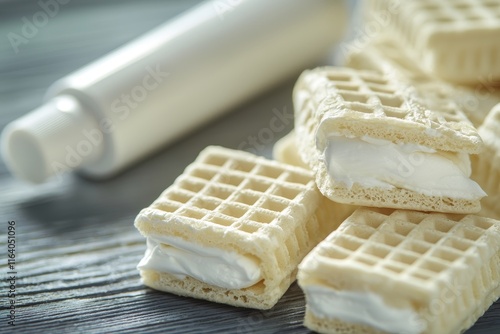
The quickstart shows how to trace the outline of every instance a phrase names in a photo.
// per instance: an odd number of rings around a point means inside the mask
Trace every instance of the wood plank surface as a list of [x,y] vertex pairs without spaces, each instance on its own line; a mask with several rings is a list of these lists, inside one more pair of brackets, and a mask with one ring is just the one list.
[[[133,333],[310,333],[302,324],[305,299],[295,283],[276,307],[268,311],[248,310],[166,294],[145,287],[141,284],[136,266],[145,251],[145,241],[133,226],[133,220],[140,209],[150,204],[196,156],[204,146],[214,144],[235,148],[268,126],[274,116],[273,111],[292,112],[291,91],[293,83],[293,78],[275,89],[237,108],[228,114],[111,180],[98,182],[67,174],[63,180],[38,186],[27,185],[13,178],[8,172],[4,163],[0,161],[0,246],[2,258],[0,333],[105,333],[110,332]],[[0,1],[0,129],[14,119],[40,105],[45,90],[55,80],[95,59],[188,8],[199,1],[121,0],[75,0],[60,6],[59,11],[28,43],[19,46],[19,52],[15,53],[6,36],[11,32],[20,33],[24,17],[31,18],[40,8],[36,0]],[[7,230],[9,221],[15,221],[16,235],[16,327],[8,326],[8,306]],[[500,303],[496,302],[468,333],[500,333]],[[270,157],[272,143],[290,130],[294,124],[285,122],[282,132],[274,133],[274,139],[255,148],[258,153]]]

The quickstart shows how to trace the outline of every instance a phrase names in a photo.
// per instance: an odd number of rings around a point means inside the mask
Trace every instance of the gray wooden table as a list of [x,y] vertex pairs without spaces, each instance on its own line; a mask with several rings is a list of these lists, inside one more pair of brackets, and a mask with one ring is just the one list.
[[[150,204],[196,156],[203,147],[212,144],[235,148],[269,125],[275,109],[285,112],[292,111],[291,90],[294,83],[293,79],[237,108],[228,114],[111,180],[96,182],[68,174],[63,181],[36,186],[27,185],[13,178],[0,160],[0,252],[2,256],[0,333],[102,333],[106,332],[197,333],[309,333],[302,325],[305,299],[295,283],[276,307],[268,311],[241,309],[157,292],[142,285],[135,267],[145,251],[145,242],[133,226],[133,220],[140,209]],[[122,0],[74,0],[59,7],[56,14],[31,37],[17,46],[18,53],[8,40],[9,33],[21,34],[25,18],[29,20],[42,8],[35,0],[0,1],[0,130],[9,122],[39,105],[48,85],[57,79],[150,29],[193,5],[198,1]],[[8,298],[10,270],[6,265],[8,258],[7,237],[9,221],[15,221],[16,235],[15,298]],[[496,302],[468,333],[500,333],[500,303]],[[255,148],[258,153],[270,157],[272,143],[290,130],[293,124],[285,122],[283,131],[274,134],[273,140]],[[9,326],[9,300],[15,300],[15,327]]]

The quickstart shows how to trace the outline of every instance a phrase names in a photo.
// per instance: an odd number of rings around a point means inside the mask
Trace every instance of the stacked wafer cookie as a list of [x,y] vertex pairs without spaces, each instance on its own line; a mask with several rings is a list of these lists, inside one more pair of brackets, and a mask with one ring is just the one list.
[[[390,209],[360,208],[304,259],[299,268],[299,283],[306,295],[307,300],[305,326],[322,333],[458,333],[471,326],[500,295],[500,222],[489,218],[471,215],[444,214]],[[291,133],[275,145],[275,157],[291,164],[303,163],[297,155],[297,142],[295,134]],[[488,138],[484,140],[488,147],[493,138]],[[492,128],[497,124],[489,123]]]
[[494,105],[500,102],[500,59],[497,55],[500,51],[500,2],[493,0],[474,0],[414,1],[394,2],[390,0],[363,1],[366,26],[358,28],[365,33],[371,25],[376,25],[378,31],[360,43],[356,40],[344,46],[345,65],[353,68],[374,70],[403,76],[428,94],[443,97],[458,104],[476,126],[480,126],[485,117]]
[[479,153],[482,149],[482,141],[476,130],[459,110],[444,101],[429,101],[408,83],[380,73],[345,68],[327,67],[303,72],[294,89],[295,129],[302,158],[315,173],[318,186],[322,193],[333,201],[349,204],[446,212],[467,213],[479,212],[479,201],[485,194],[476,183],[470,180],[469,153]]
[[421,64],[423,69],[430,75],[438,77],[451,82],[471,84],[477,83],[481,77],[485,78],[500,79],[500,61],[498,57],[500,50],[500,42],[497,38],[500,34],[500,4],[494,0],[443,0],[439,1],[425,0],[413,0],[395,3],[391,0],[373,0],[366,2],[366,21],[379,20],[381,12],[385,17],[384,22],[388,32]]
[[[306,71],[299,78],[294,89],[295,131],[275,144],[273,161],[242,152],[218,147],[208,147],[152,205],[140,212],[135,225],[147,239],[147,251],[139,267],[144,284],[159,290],[231,305],[261,309],[271,308],[285,292],[297,275],[307,300],[305,326],[324,333],[458,333],[471,326],[500,295],[500,221],[495,203],[500,191],[499,142],[500,106],[486,116],[496,97],[480,100],[479,106],[465,103],[460,97],[473,95],[471,74],[489,68],[494,81],[497,77],[495,60],[480,64],[472,60],[481,58],[466,50],[450,61],[465,63],[464,73],[453,73],[448,68],[433,71],[444,58],[440,43],[454,33],[431,21],[439,17],[428,13],[432,5],[429,1],[403,2],[388,26],[407,29],[399,36],[376,39],[347,57],[348,67],[324,67]],[[467,36],[483,36],[476,43],[483,43],[497,27],[495,22],[476,27],[453,20]],[[481,13],[488,1],[459,0],[463,7],[481,5],[467,13]],[[371,2],[372,8],[384,9],[388,1]],[[425,23],[424,36],[417,36],[419,23]],[[438,8],[456,7],[449,0]],[[413,9],[419,18],[407,19]],[[397,51],[402,40],[407,51]]]
[[[498,35],[500,26],[500,3],[491,1],[413,1],[397,2],[376,0],[367,3],[367,18],[379,23],[382,16],[387,29],[363,46],[355,42],[347,48],[346,64],[352,69],[322,68],[304,73],[295,87],[296,135],[283,140],[280,145],[297,145],[303,159],[315,173],[318,186],[331,200],[378,207],[359,209],[304,259],[299,268],[299,283],[305,292],[307,301],[305,326],[323,333],[459,333],[471,326],[500,295],[500,246],[498,214],[499,182],[500,105],[490,110],[500,99],[495,83],[499,81],[500,60],[494,56],[500,49],[500,40],[491,36]],[[454,148],[425,143],[426,147],[457,163],[449,154],[471,153],[471,164],[464,160],[457,165],[465,177],[472,177],[486,192],[488,197],[476,196],[473,205],[463,205],[456,191],[454,201],[442,193],[435,197],[436,206],[427,201],[420,207],[408,206],[417,197],[387,196],[386,191],[395,191],[379,181],[429,196],[424,189],[412,188],[413,176],[425,170],[425,160],[431,157],[408,148],[400,150],[408,143],[423,144],[424,138],[411,136],[422,124],[426,129],[420,134],[430,140],[482,139],[475,150],[468,150],[463,142]],[[444,168],[434,164],[427,176],[439,175]],[[406,178],[407,185],[389,172],[393,169]],[[388,146],[388,141],[398,145],[382,152],[379,146]],[[387,103],[389,97],[400,97],[399,102]],[[425,187],[432,190],[438,183],[432,182]],[[481,198],[482,210],[478,213],[478,202]],[[293,161],[290,155],[277,155]],[[418,121],[410,126],[416,113]],[[480,126],[478,132],[468,125]],[[421,211],[401,210],[397,208],[416,209]],[[381,186],[375,193],[367,191]],[[368,151],[366,143],[373,144]]]
[[268,309],[276,303],[295,279],[298,264],[306,254],[340,224],[354,210],[339,204],[327,203],[316,187],[310,171],[270,160],[247,153],[218,147],[207,147],[199,156],[169,188],[149,207],[141,211],[134,224],[148,240],[146,255],[138,266],[144,283],[153,288],[177,294],[238,306],[260,309]]

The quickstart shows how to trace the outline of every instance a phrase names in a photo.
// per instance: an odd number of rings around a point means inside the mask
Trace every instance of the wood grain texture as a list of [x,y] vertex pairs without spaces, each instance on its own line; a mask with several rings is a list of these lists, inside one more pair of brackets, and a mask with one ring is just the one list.
[[[166,294],[146,288],[141,284],[136,266],[145,251],[145,241],[133,226],[133,220],[140,209],[150,204],[196,156],[204,146],[214,144],[235,148],[269,125],[273,109],[291,110],[292,80],[225,116],[113,179],[99,182],[68,175],[61,181],[34,187],[13,179],[0,160],[0,248],[2,277],[6,276],[6,233],[8,220],[16,220],[17,288],[16,328],[7,327],[6,299],[7,281],[1,280],[1,296],[0,333],[104,333],[111,332],[134,333],[310,333],[302,324],[305,299],[295,283],[276,307],[268,311],[247,310]],[[32,39],[15,53],[5,36],[10,32],[19,32],[23,17],[29,17],[40,9],[35,1],[21,0],[0,2],[0,130],[12,120],[38,106],[48,85],[58,78],[87,63],[146,31],[197,2],[191,1],[74,0],[60,8],[60,12]],[[468,333],[500,333],[500,303],[496,302]],[[269,156],[272,142],[257,148],[259,154]],[[292,128],[292,124],[284,124],[283,132],[275,133],[276,140]]]

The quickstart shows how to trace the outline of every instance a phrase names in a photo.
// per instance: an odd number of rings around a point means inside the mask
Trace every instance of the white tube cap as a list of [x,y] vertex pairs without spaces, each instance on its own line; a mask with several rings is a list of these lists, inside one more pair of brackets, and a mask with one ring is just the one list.
[[10,124],[4,129],[1,139],[1,151],[3,158],[11,172],[21,179],[34,183],[40,183],[44,182],[53,175],[82,167],[102,156],[102,145],[89,145],[89,141],[85,139],[85,131],[97,128],[95,120],[84,108],[78,100],[68,95],[63,95],[54,98],[37,109]]

